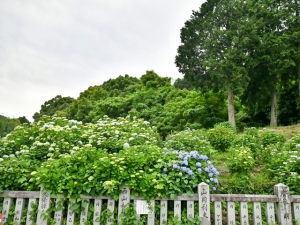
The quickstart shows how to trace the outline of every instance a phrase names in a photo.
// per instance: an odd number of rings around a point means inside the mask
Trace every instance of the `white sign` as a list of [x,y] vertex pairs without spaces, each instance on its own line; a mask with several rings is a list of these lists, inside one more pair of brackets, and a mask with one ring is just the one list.
[[135,203],[136,209],[137,214],[153,214],[154,202],[155,201],[151,201],[151,204],[150,204],[145,200],[136,200],[136,205]]

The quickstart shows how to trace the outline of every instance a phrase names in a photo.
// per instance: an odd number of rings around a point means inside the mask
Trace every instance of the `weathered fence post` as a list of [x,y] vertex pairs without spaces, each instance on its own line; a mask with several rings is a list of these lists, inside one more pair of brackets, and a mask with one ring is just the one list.
[[199,215],[202,220],[201,221],[201,225],[209,225],[210,223],[210,196],[209,185],[203,182],[198,185],[199,204]]
[[289,187],[281,183],[274,186],[274,194],[277,195],[278,199],[278,203],[276,205],[276,211],[278,222],[282,225],[292,225],[292,221],[291,204],[291,200],[290,196]]
[[118,222],[120,222],[120,215],[123,211],[123,210],[129,206],[130,200],[130,191],[129,187],[125,186],[123,186],[122,189],[122,191],[120,195],[119,196],[118,213]]
[[42,187],[40,191],[39,201],[38,212],[37,220],[36,224],[43,225],[47,225],[48,218],[45,218],[46,214],[46,211],[49,209],[50,205],[50,194]]
[[13,203],[11,198],[4,198],[3,204],[2,217],[2,223],[4,224],[6,221],[8,217],[10,208],[12,206],[12,202]]

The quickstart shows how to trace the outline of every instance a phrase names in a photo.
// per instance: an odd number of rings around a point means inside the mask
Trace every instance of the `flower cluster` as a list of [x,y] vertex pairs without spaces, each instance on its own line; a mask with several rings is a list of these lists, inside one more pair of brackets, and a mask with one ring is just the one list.
[[183,188],[187,189],[190,184],[194,189],[192,192],[196,192],[195,191],[195,187],[201,182],[207,182],[211,186],[212,190],[216,190],[219,182],[217,178],[219,174],[218,170],[214,166],[207,156],[199,154],[198,151],[193,151],[189,152],[170,149],[169,150],[165,148],[163,154],[164,165],[162,170],[164,175],[171,178],[171,180],[174,175],[175,177],[179,176],[183,182],[182,181]]
[[228,165],[228,167],[231,173],[239,173],[248,174],[254,167],[255,159],[254,161],[253,154],[250,148],[242,146],[243,147],[234,147],[230,149],[231,156],[228,161],[230,162]]

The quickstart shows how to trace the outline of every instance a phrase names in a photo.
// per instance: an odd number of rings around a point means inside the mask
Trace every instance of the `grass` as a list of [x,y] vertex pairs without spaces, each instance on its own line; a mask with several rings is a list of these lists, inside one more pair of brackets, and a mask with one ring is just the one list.
[[281,134],[288,140],[290,139],[300,132],[300,124],[295,124],[297,125],[284,126],[272,127],[268,127],[268,129],[272,129]]

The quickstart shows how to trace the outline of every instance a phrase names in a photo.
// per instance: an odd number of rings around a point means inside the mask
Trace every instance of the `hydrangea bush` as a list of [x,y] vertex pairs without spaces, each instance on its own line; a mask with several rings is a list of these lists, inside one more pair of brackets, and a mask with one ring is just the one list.
[[210,157],[217,151],[212,148],[212,147],[206,137],[206,131],[204,130],[198,130],[188,129],[174,134],[168,135],[164,144],[164,147],[169,148],[178,149],[189,152],[196,150],[201,154],[202,154],[206,155]]
[[298,134],[284,145],[280,144],[274,145],[268,145],[270,153],[269,157],[268,170],[274,178],[276,182],[281,183],[288,185],[292,194],[300,194],[300,134]]
[[78,121],[55,117],[43,117],[39,122],[19,127],[0,141],[0,176],[6,179],[1,179],[0,190],[37,190],[42,186],[53,194],[62,194],[70,198],[78,198],[80,194],[88,194],[93,196],[106,195],[112,195],[115,199],[119,195],[121,185],[128,185],[131,190],[132,195],[143,196],[147,199],[158,197],[175,196],[184,193],[193,193],[197,192],[196,186],[203,181],[209,183],[213,191],[217,189],[218,181],[218,172],[206,155],[201,154],[196,151],[189,152],[162,148],[164,144],[160,139],[155,127],[151,126],[147,121],[130,117],[114,119],[105,116],[96,123],[84,124]]

